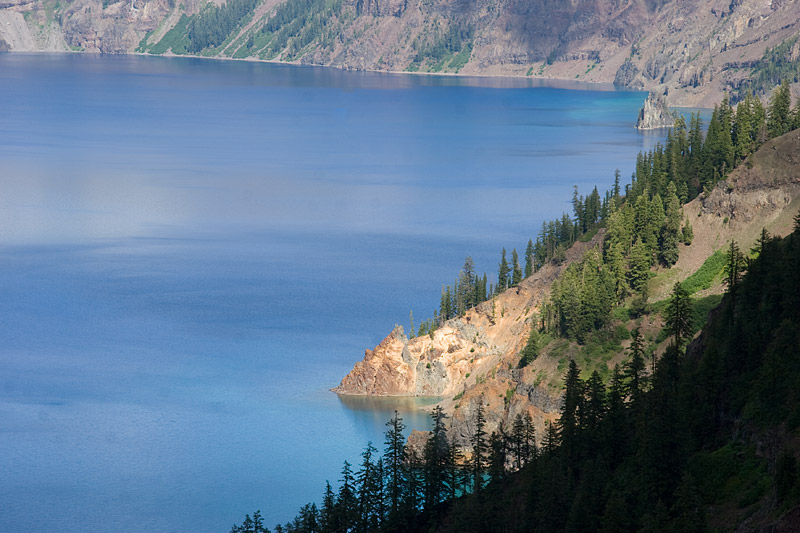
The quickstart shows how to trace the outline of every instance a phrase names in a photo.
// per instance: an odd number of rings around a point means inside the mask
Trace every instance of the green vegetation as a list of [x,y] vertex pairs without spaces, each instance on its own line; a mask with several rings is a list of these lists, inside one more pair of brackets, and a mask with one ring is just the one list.
[[[388,424],[383,458],[369,443],[357,473],[345,462],[338,494],[328,484],[319,510],[312,503],[302,508],[296,520],[275,531],[536,531],[710,531],[712,526],[738,524],[759,510],[759,521],[773,519],[800,503],[800,477],[797,463],[800,447],[800,216],[790,237],[775,240],[764,230],[749,261],[733,242],[713,255],[683,283],[675,283],[670,298],[650,307],[664,316],[665,328],[655,342],[669,342],[662,354],[637,327],[630,334],[623,321],[647,312],[647,289],[651,266],[675,264],[674,248],[692,236],[679,206],[715,183],[770,135],[781,108],[776,103],[763,118],[752,99],[741,102],[735,113],[726,101],[716,108],[705,140],[697,117],[692,116],[689,130],[680,121],[665,145],[639,156],[633,181],[621,194],[618,172],[613,189],[601,197],[596,189],[586,197],[573,193],[573,218],[566,215],[543,226],[542,235],[526,249],[525,273],[564,258],[566,247],[604,226],[604,241],[564,270],[532,328],[518,361],[523,368],[545,352],[563,373],[563,399],[558,423],[539,428],[542,446],[537,450],[533,422],[520,414],[512,425],[488,435],[482,397],[457,406],[471,415],[468,457],[448,435],[442,408],[432,411],[433,427],[421,455],[403,446],[402,422],[397,415]],[[510,263],[502,250],[497,287],[486,286],[486,276],[479,280],[468,257],[454,286],[444,289],[433,326],[520,282],[522,268],[515,250]],[[728,293],[694,300],[691,295],[723,276]],[[631,337],[628,360],[609,369],[610,362]],[[501,396],[508,407],[516,389],[508,387]],[[700,341],[688,342],[705,323]],[[768,443],[756,454],[752,443]]]
[[416,53],[411,63],[408,67],[408,71],[420,71],[439,72],[443,71],[458,72],[469,60],[472,50],[472,41],[474,34],[473,26],[453,21],[445,31],[436,22],[420,34],[412,43],[412,48]]
[[[680,347],[687,336],[689,295],[677,284],[665,309],[673,341],[649,374],[646,370],[644,338],[635,330],[627,364],[615,367],[606,386],[596,370],[584,379],[576,360],[569,360],[564,377],[564,393],[559,422],[541,427],[542,447],[536,448],[532,420],[520,414],[508,430],[487,435],[483,403],[471,404],[472,426],[469,460],[448,436],[443,410],[433,409],[433,428],[421,457],[404,446],[402,419],[396,415],[388,424],[383,457],[368,443],[357,473],[345,462],[338,494],[327,485],[321,508],[305,505],[296,519],[275,531],[534,531],[706,531],[741,523],[759,509],[761,521],[775,518],[800,503],[800,478],[797,471],[797,435],[800,428],[800,343],[800,214],[793,234],[785,239],[769,239],[762,244],[760,254],[725,297],[707,328],[702,342],[692,345],[687,353]],[[252,517],[232,531],[252,531]],[[505,400],[514,395],[513,389],[506,389]]]
[[683,281],[684,288],[691,294],[710,288],[715,280],[719,278],[725,266],[726,258],[724,250],[718,250],[709,256],[700,268]]
[[189,42],[186,50],[191,53],[197,54],[208,48],[217,47],[224,43],[235,30],[240,27],[244,18],[253,11],[259,0],[227,0],[223,5],[217,6],[212,3],[207,4],[205,8],[192,18],[187,27]]
[[748,91],[759,95],[764,94],[784,80],[794,83],[800,81],[800,59],[793,54],[792,50],[800,39],[800,35],[796,35],[771,48],[767,48],[762,57],[752,65],[750,74],[732,93],[737,100],[742,98]]
[[[267,57],[274,57],[286,48],[288,60],[299,56],[302,50],[313,41],[319,39],[322,47],[331,47],[337,34],[333,29],[336,22],[343,14],[342,0],[290,0],[279,5],[275,10],[273,16],[268,19],[259,32],[268,40],[263,49],[263,54]],[[261,49],[261,43],[254,37],[254,49]]]
[[162,54],[170,50],[176,54],[186,54],[188,44],[187,27],[191,19],[183,14],[176,25],[165,34],[163,38],[149,49],[149,52],[153,54]]

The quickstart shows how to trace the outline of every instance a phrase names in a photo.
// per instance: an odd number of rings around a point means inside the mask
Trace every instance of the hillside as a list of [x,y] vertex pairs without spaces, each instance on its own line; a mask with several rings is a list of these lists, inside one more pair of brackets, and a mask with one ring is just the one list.
[[[711,107],[725,90],[734,92],[744,85],[763,93],[775,85],[775,64],[780,66],[780,76],[792,75],[796,82],[800,55],[800,11],[796,0],[765,2],[757,0],[718,1],[640,0],[551,3],[545,0],[232,0],[221,2],[158,0],[73,0],[6,0],[0,3],[0,50],[27,51],[83,51],[109,53],[193,54],[202,56],[280,61],[358,69],[550,78],[606,83],[669,94],[670,105]],[[753,85],[750,80],[763,78],[772,82]]]
[[[588,251],[599,250],[605,233],[601,230],[589,242],[575,242],[562,263],[549,263],[514,288],[506,291],[468,311],[464,316],[449,320],[432,334],[410,339],[398,328],[373,350],[367,350],[364,360],[358,363],[334,391],[340,394],[442,396],[441,405],[452,419],[451,434],[460,445],[466,445],[473,430],[473,419],[478,403],[484,406],[489,434],[503,425],[509,429],[518,414],[529,413],[540,433],[546,421],[554,421],[559,415],[564,374],[570,360],[578,360],[587,376],[593,368],[607,378],[616,364],[627,361],[632,329],[639,327],[647,344],[653,344],[657,358],[667,348],[667,340],[661,334],[664,323],[658,311],[635,319],[622,315],[582,345],[567,339],[545,337],[538,357],[529,365],[519,369],[520,353],[529,335],[534,317],[541,316],[543,304],[549,296],[553,282],[568,266],[580,260]],[[695,238],[690,246],[680,244],[678,262],[670,269],[659,267],[652,270],[650,302],[658,309],[676,281],[683,281],[698,270],[715,251],[724,250],[731,239],[736,239],[742,250],[750,250],[765,227],[774,236],[786,236],[792,228],[792,217],[800,208],[800,129],[768,142],[708,194],[699,196],[683,207],[684,216],[691,220]],[[708,288],[697,294],[702,310],[718,302],[718,298],[703,298],[723,291],[720,271]]]

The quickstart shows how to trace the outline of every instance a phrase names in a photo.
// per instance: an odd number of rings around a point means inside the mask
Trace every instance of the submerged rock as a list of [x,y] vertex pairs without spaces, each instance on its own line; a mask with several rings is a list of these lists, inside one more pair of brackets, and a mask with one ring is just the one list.
[[646,130],[673,127],[675,123],[674,116],[667,106],[666,98],[655,94],[651,92],[645,101],[643,107],[639,113],[636,128],[640,130]]

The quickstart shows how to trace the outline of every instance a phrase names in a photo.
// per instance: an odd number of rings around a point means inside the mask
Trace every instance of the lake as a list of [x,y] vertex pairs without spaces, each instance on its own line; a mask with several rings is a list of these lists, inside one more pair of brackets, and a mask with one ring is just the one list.
[[225,531],[259,508],[270,526],[291,519],[302,504],[320,500],[327,479],[336,487],[343,460],[355,463],[368,440],[382,450],[384,424],[397,408],[410,428],[427,428],[427,416],[412,399],[340,399],[328,390],[396,325],[431,317],[443,284],[452,283],[467,254],[493,280],[502,247],[523,251],[545,220],[569,210],[573,184],[583,192],[610,187],[616,167],[628,178],[637,152],[661,140],[664,132],[641,134],[632,127],[645,94],[559,82],[399,75],[228,61],[126,56],[0,54],[0,521],[1,531]]

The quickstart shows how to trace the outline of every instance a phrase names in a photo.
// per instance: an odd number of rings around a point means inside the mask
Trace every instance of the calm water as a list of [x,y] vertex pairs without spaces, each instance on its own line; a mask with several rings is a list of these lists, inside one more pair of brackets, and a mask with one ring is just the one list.
[[326,478],[336,485],[343,459],[354,462],[369,439],[381,448],[384,423],[398,407],[411,427],[424,428],[427,422],[410,401],[342,401],[328,390],[396,324],[432,315],[442,283],[450,283],[468,253],[493,277],[501,246],[522,250],[544,220],[568,211],[572,185],[607,187],[616,167],[629,177],[635,154],[659,139],[639,134],[631,127],[645,94],[540,85],[527,81],[433,78],[185,59],[0,54],[0,510],[1,531],[224,531],[259,507],[270,525],[290,519],[302,503],[320,499]]

